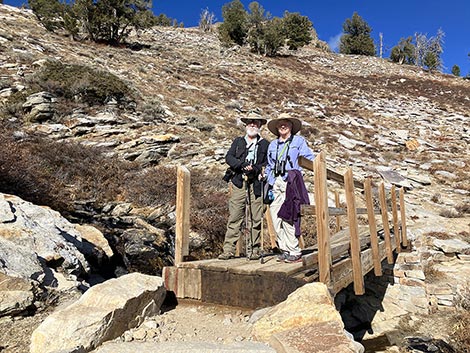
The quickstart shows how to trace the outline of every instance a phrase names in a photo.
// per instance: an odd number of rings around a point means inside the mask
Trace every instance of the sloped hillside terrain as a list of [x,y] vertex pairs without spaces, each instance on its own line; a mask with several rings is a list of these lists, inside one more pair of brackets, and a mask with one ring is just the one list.
[[[220,219],[206,219],[213,216],[207,207],[225,207],[225,184],[219,180],[224,168],[223,157],[233,138],[243,131],[238,119],[251,110],[259,110],[266,118],[273,118],[282,112],[288,112],[304,121],[303,133],[317,152],[323,150],[327,153],[329,166],[341,172],[350,165],[356,177],[380,178],[378,171],[389,168],[407,178],[408,199],[423,208],[452,216],[464,216],[468,209],[470,168],[468,161],[470,84],[468,80],[424,71],[415,67],[395,65],[384,59],[333,54],[308,47],[273,58],[255,55],[240,47],[222,48],[215,33],[202,33],[197,29],[153,28],[133,35],[127,47],[111,47],[89,42],[75,42],[69,38],[46,31],[31,12],[1,5],[0,14],[2,124],[13,141],[5,147],[13,153],[3,161],[14,164],[23,161],[21,173],[7,172],[17,177],[14,183],[3,182],[8,188],[36,201],[62,207],[73,216],[90,220],[95,209],[110,213],[118,202],[127,205],[113,212],[115,216],[139,214],[158,227],[168,228],[174,192],[174,170],[170,166],[187,165],[195,174],[194,185],[199,185],[198,195],[212,194],[212,199],[194,198],[194,229],[208,231],[219,242],[223,234],[225,209]],[[33,195],[36,179],[22,184],[17,180],[30,174],[41,175],[53,190]],[[46,174],[24,167],[35,159],[47,159]],[[26,151],[17,148],[19,144],[36,136],[42,139]],[[79,142],[82,147],[47,145],[51,141]],[[468,232],[468,226],[460,217],[455,232]],[[107,219],[114,227],[119,222],[110,215]],[[266,130],[265,138],[274,138]],[[83,167],[76,170],[78,160]]]
[[[0,192],[15,194],[26,200],[51,206],[75,222],[93,224],[102,230],[117,255],[110,276],[132,271],[158,273],[164,265],[171,265],[174,234],[175,165],[186,165],[192,172],[191,252],[194,257],[213,256],[219,252],[227,215],[227,186],[221,179],[225,169],[224,156],[233,138],[244,131],[239,119],[251,110],[256,110],[269,119],[285,111],[303,120],[302,135],[306,137],[315,152],[326,151],[328,166],[341,173],[351,166],[357,178],[372,177],[375,183],[382,180],[383,171],[398,173],[401,177],[397,185],[406,186],[408,225],[411,238],[425,235],[470,241],[470,170],[469,153],[470,131],[470,81],[438,73],[426,72],[416,67],[396,65],[385,59],[329,53],[311,46],[273,58],[258,56],[241,47],[223,48],[214,33],[203,33],[195,28],[152,28],[132,35],[127,46],[113,47],[87,42],[77,42],[63,35],[47,32],[30,11],[0,5]],[[274,137],[267,131],[262,131],[267,140]]]

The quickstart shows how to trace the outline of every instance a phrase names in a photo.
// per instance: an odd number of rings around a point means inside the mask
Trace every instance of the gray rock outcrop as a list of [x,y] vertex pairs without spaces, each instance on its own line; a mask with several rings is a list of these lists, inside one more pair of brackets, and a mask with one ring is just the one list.
[[157,314],[164,299],[166,291],[163,285],[163,281],[160,277],[145,275],[137,273],[132,273],[119,278],[110,280],[91,288],[76,302],[69,306],[50,315],[32,334],[30,352],[33,353],[90,351],[106,341],[111,340],[121,335],[125,331],[138,325],[147,317]]
[[[89,266],[83,253],[87,253],[87,246],[82,241],[82,237],[75,227],[57,212],[49,208],[38,206],[12,195],[0,194],[0,212],[1,216],[0,225],[0,270],[9,275],[44,282],[47,277],[48,268],[53,268],[62,272],[72,280],[89,271]],[[50,286],[50,283],[43,283]]]

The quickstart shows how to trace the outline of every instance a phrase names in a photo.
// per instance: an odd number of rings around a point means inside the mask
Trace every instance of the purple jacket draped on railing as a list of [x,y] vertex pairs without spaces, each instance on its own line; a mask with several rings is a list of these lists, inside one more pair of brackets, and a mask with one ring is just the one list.
[[300,213],[302,204],[310,204],[308,193],[301,173],[299,170],[288,170],[286,193],[286,198],[279,211],[278,216],[289,223],[294,224],[296,237],[300,237]]

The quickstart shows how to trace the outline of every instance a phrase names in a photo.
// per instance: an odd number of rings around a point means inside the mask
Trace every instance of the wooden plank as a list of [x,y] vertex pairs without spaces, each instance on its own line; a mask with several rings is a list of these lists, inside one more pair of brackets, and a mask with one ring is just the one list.
[[384,231],[384,235],[385,243],[387,254],[387,260],[389,264],[393,264],[394,261],[393,256],[393,252],[391,244],[391,239],[389,225],[388,217],[386,200],[385,195],[385,187],[382,181],[379,186],[379,201],[381,209],[382,221]]
[[[332,207],[328,207],[328,212],[330,216],[343,216],[347,215],[347,209],[345,208]],[[315,214],[316,210],[315,205],[301,205],[301,213],[302,215],[311,214]],[[357,208],[356,210],[356,214],[360,215],[361,214],[368,214],[368,212],[367,208]],[[374,210],[374,214],[378,215],[381,214],[381,213],[380,209],[376,208]]]
[[324,150],[315,159],[313,163],[314,177],[314,194],[316,209],[317,238],[318,250],[319,254],[318,258],[319,262],[319,277],[320,281],[328,285],[330,281],[331,260],[328,217],[328,201],[326,177],[326,163]]
[[177,293],[177,297],[182,298],[201,299],[201,269],[183,268],[178,268],[178,274]]
[[[332,263],[344,256],[349,254],[350,245],[349,234],[349,228],[345,228],[340,232],[348,235],[348,239],[341,240],[339,241],[331,242],[331,251]],[[359,230],[361,250],[366,248],[370,242],[368,228],[362,226]],[[313,253],[307,254],[302,257],[303,262],[304,266],[309,267],[313,265],[318,263],[318,252],[314,251]]]
[[348,215],[348,220],[350,232],[351,248],[351,256],[353,269],[354,289],[356,295],[361,295],[365,293],[364,280],[362,273],[361,254],[359,238],[359,232],[357,220],[356,207],[352,169],[349,167],[344,176],[344,180]]
[[396,186],[392,184],[391,192],[392,212],[393,226],[396,245],[396,250],[397,252],[401,252],[400,230],[399,230],[398,209],[396,195]]
[[276,232],[274,228],[273,222],[271,214],[270,209],[268,206],[267,209],[265,213],[268,230],[268,231],[270,238],[271,247],[272,249],[277,248],[277,239]]
[[165,266],[167,267],[163,267],[162,274],[162,279],[163,277],[165,287],[167,291],[171,291],[175,293],[175,297],[177,294],[177,267],[173,266]]
[[[325,167],[326,169],[326,177],[328,180],[332,180],[342,184],[344,183],[344,179],[342,175],[334,170]],[[298,160],[299,164],[299,166],[308,170],[313,171],[312,161],[309,160],[301,156]],[[354,186],[360,189],[364,188],[363,187],[362,183],[356,180],[354,180]]]
[[[340,215],[336,215],[336,227],[335,232],[339,232],[341,229],[341,219]],[[340,209],[340,198],[339,193],[336,189],[335,192],[335,204],[336,208]],[[331,216],[331,213],[330,214]]]
[[377,277],[382,275],[381,261],[379,255],[378,240],[377,233],[377,229],[374,211],[372,193],[371,180],[370,178],[366,178],[364,185],[366,205],[368,212],[368,221],[370,232],[371,242],[371,246],[374,264],[374,273]]
[[177,169],[177,184],[176,207],[175,251],[175,265],[184,261],[184,256],[189,254],[189,240],[190,216],[189,212],[190,208],[190,174],[187,168],[183,166],[179,166]]
[[399,192],[400,207],[401,219],[401,228],[403,245],[406,249],[408,247],[407,230],[406,218],[405,209],[404,192],[404,188],[402,187]]

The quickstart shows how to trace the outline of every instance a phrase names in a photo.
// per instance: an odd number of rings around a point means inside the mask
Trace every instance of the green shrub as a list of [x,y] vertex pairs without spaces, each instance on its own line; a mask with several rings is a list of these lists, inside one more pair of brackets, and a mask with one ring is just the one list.
[[114,99],[119,103],[124,103],[135,98],[136,94],[129,86],[128,84],[116,76],[108,72],[93,69],[86,66],[71,64],[66,64],[56,61],[48,61],[44,67],[31,79],[32,86],[36,87],[36,91],[43,90],[53,93],[57,96],[80,101],[89,105],[104,104],[110,99]]

